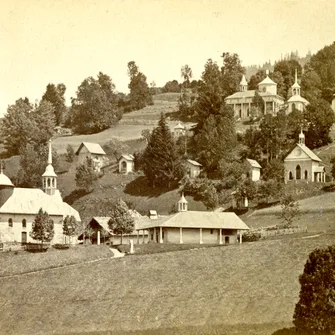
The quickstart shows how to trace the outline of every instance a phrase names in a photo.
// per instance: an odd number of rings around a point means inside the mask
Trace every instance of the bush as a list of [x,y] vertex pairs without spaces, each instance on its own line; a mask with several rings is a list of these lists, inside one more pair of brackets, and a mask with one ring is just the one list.
[[300,276],[299,280],[301,287],[298,304],[296,304],[293,318],[295,326],[299,329],[307,332],[312,331],[313,333],[322,332],[326,334],[335,334],[335,246],[331,246],[326,249],[315,249],[310,255],[305,265],[303,274]]
[[245,232],[244,232],[242,236],[242,242],[252,242],[257,241],[261,239],[261,233],[249,231]]
[[52,246],[56,249],[62,250],[69,249],[69,245],[67,244],[55,244]]

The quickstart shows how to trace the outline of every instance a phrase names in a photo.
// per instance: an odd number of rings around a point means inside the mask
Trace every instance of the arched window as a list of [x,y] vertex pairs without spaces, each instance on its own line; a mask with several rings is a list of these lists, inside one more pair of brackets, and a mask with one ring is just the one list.
[[293,180],[293,175],[291,171],[289,173],[289,180]]
[[296,178],[297,180],[301,179],[301,169],[300,165],[297,165],[296,170]]
[[13,222],[12,218],[9,218],[8,221],[8,225],[9,227],[13,227]]
[[26,228],[26,219],[23,219],[22,222],[22,228]]
[[50,178],[46,179],[49,180],[47,182],[47,186],[50,187]]
[[304,173],[304,177],[307,181],[308,177],[308,172],[306,169]]

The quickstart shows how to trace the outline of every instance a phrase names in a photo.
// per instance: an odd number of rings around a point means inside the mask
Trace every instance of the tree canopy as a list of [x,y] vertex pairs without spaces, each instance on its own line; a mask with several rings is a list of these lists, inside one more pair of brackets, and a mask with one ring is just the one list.
[[54,224],[52,219],[50,218],[48,213],[41,208],[40,209],[34,220],[32,224],[32,229],[30,233],[30,235],[33,239],[41,241],[42,246],[44,242],[49,242],[53,239],[54,233]]
[[77,98],[72,98],[71,117],[71,126],[75,133],[85,134],[96,133],[108,128],[119,121],[122,116],[121,110],[117,104],[117,97],[115,91],[115,86],[109,76],[101,72],[100,71],[96,79],[89,77],[84,80],[78,88],[76,94]]
[[65,114],[66,108],[65,103],[65,99],[64,95],[66,90],[66,86],[63,84],[58,84],[57,86],[51,83],[49,83],[46,88],[46,92],[43,94],[42,99],[44,101],[49,101],[52,105],[54,108],[55,119],[56,125],[60,125],[62,123],[63,119],[63,115]]
[[147,79],[145,75],[141,72],[140,72],[138,67],[134,61],[130,61],[128,64],[128,73],[130,80],[128,87],[130,89],[129,98],[129,102],[132,109],[135,110],[141,109],[148,105],[152,105],[153,103],[152,96],[150,92],[150,89],[147,83]]

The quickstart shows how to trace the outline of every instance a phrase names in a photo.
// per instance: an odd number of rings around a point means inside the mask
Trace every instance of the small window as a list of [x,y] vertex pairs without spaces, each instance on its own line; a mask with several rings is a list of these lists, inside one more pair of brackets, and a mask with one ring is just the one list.
[[23,219],[22,222],[22,228],[26,228],[26,219]]
[[9,227],[13,227],[13,222],[12,218],[9,218],[8,221],[8,225]]

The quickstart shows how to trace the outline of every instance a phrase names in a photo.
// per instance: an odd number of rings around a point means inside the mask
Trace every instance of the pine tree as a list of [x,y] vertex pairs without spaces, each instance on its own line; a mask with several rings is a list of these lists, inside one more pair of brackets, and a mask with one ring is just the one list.
[[169,128],[166,123],[165,115],[162,113],[157,127],[153,130],[149,140],[149,142],[144,152],[142,160],[143,162],[143,171],[153,187],[156,185],[162,186],[166,185],[170,188],[173,181],[179,180],[183,174],[180,157],[177,151],[177,148]]
[[114,206],[111,217],[108,222],[108,225],[110,229],[113,234],[121,235],[121,245],[122,243],[123,234],[129,234],[133,232],[134,228],[134,220],[130,213],[129,212],[127,204],[121,199],[120,198]]
[[94,170],[93,163],[92,159],[88,158],[87,159],[86,161],[85,161],[80,165],[76,168],[76,177],[75,175],[76,186],[79,187],[84,188],[87,192],[90,191],[93,186],[95,181],[97,180],[97,176]]
[[42,249],[44,241],[49,242],[53,239],[54,233],[54,224],[47,212],[40,208],[40,209],[32,225],[32,229],[30,233],[31,237],[36,240],[40,240],[42,244]]
[[64,95],[66,90],[66,88],[64,84],[58,84],[57,86],[51,83],[46,86],[46,91],[42,97],[42,100],[50,102],[53,105],[54,109],[54,116],[56,121],[56,125],[60,125],[63,119],[63,114],[65,114],[66,107],[65,104],[65,99]]

